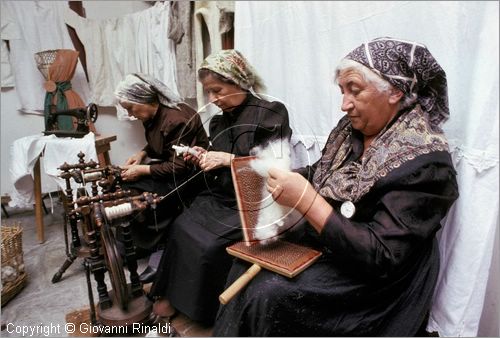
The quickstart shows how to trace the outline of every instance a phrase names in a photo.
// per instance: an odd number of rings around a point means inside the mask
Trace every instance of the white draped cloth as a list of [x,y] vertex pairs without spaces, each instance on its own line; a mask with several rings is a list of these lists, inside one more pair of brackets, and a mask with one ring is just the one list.
[[[118,83],[131,73],[144,73],[154,77],[168,86],[174,93],[178,94],[176,74],[175,46],[173,41],[168,38],[168,27],[170,6],[169,2],[157,2],[154,6],[145,10],[115,18],[101,19],[85,19],[68,8],[65,13],[65,20],[68,25],[74,28],[85,48],[87,59],[87,71],[88,71],[92,102],[102,106],[113,106],[116,102],[113,92]],[[119,110],[118,119],[128,119],[125,111]]]
[[[29,113],[43,114],[45,96],[46,92],[43,86],[45,80],[42,74],[38,69],[34,58],[34,54],[41,51],[53,49],[74,49],[68,30],[62,15],[69,4],[65,1],[1,1],[1,34],[2,40],[8,40],[10,49],[8,58],[15,81],[15,85],[21,106],[19,110]],[[89,88],[83,68],[78,61],[74,76],[71,81],[72,87],[79,95],[84,102],[88,102]],[[8,67],[6,64],[1,67]]]
[[436,331],[443,336],[477,336],[481,314],[487,301],[485,296],[493,254],[495,233],[498,227],[499,192],[499,62],[499,3],[495,2],[303,2],[288,1],[268,2],[237,2],[235,7],[235,48],[241,51],[256,68],[268,87],[268,93],[287,104],[293,131],[294,159],[293,167],[297,167],[317,161],[329,133],[343,114],[340,109],[341,97],[339,89],[332,81],[335,67],[342,57],[364,42],[374,38],[387,36],[420,42],[426,45],[447,73],[451,116],[444,128],[450,142],[461,195],[450,211],[440,234],[441,269],[428,326],[428,331]]
[[[14,188],[10,194],[11,198],[9,206],[14,207],[31,208],[34,203],[34,181],[33,177],[35,164],[38,159],[41,161],[40,166],[44,168],[44,172],[54,185],[62,190],[66,189],[66,184],[64,179],[58,177],[61,172],[58,168],[66,162],[70,164],[76,164],[80,161],[77,155],[81,150],[85,155],[85,163],[91,160],[98,161],[95,146],[95,135],[91,132],[81,138],[59,138],[54,135],[44,136],[41,134],[23,137],[13,142],[10,149],[10,164],[9,169]],[[72,187],[74,190],[78,187],[75,181],[71,179]]]

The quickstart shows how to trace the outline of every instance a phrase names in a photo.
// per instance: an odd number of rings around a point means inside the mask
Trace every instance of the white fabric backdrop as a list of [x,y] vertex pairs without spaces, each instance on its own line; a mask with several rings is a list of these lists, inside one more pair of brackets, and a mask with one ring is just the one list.
[[363,42],[377,37],[386,36],[417,41],[426,45],[447,73],[451,116],[444,128],[451,145],[461,193],[444,224],[440,239],[442,267],[428,329],[444,336],[473,336],[477,334],[491,263],[495,231],[499,223],[498,217],[499,107],[498,103],[499,87],[499,30],[499,2],[243,2],[237,1],[235,9],[235,47],[243,53],[256,68],[268,86],[268,93],[287,105],[294,134],[292,139],[295,153],[294,167],[314,162],[318,159],[326,137],[342,115],[339,89],[332,81],[334,68],[340,59]]
[[[178,94],[176,78],[175,45],[173,41],[168,38],[168,30],[170,7],[170,2],[157,2],[153,7],[137,12],[114,18],[100,19],[85,19],[67,7],[64,16],[65,22],[75,29],[86,50],[88,71],[92,102],[102,106],[113,106],[116,102],[114,91],[118,83],[131,73],[146,73],[165,83],[174,93]],[[120,105],[116,105],[118,118],[122,120],[128,120],[128,114]]]

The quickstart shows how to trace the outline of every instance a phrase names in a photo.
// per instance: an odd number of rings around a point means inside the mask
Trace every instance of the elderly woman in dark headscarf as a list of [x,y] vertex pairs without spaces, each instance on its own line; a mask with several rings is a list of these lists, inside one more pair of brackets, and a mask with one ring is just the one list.
[[[156,193],[161,196],[167,194],[179,185],[191,172],[194,168],[184,161],[181,156],[177,156],[171,145],[199,146],[204,147],[208,146],[208,139],[200,118],[196,111],[181,101],[179,97],[160,81],[144,74],[128,74],[124,80],[120,82],[115,90],[115,95],[121,106],[127,110],[129,115],[142,121],[145,132],[146,146],[136,154],[127,159],[121,175],[125,183],[122,188],[133,189],[139,192],[147,191]],[[134,222],[132,228],[134,243],[138,248],[154,252],[159,244],[164,244],[161,240],[168,224],[178,213],[181,202],[171,199],[163,201],[161,206],[157,210],[157,217],[150,215],[142,222]],[[144,274],[140,274],[141,281],[148,282],[151,268]]]
[[[261,271],[238,296],[219,310],[214,330],[216,336],[414,336],[425,322],[430,306],[439,270],[439,253],[435,236],[441,221],[458,196],[454,170],[445,137],[439,126],[449,116],[445,73],[424,45],[388,38],[380,38],[360,46],[342,60],[336,72],[336,80],[343,95],[341,108],[346,114],[331,133],[320,159],[312,166],[292,173],[274,169],[269,170],[268,189],[278,203],[297,208],[308,222],[300,241],[323,251],[321,259],[292,280],[269,271]],[[235,261],[227,282],[232,282],[249,267],[245,262]]]
[[210,122],[209,129],[211,144],[209,149],[194,147],[198,152],[197,156],[186,154],[185,159],[196,163],[204,172],[203,191],[199,193],[190,206],[170,225],[165,253],[160,264],[159,272],[151,293],[157,300],[153,309],[158,316],[172,316],[176,309],[193,319],[208,324],[213,323],[218,307],[218,296],[223,290],[227,275],[231,265],[231,258],[225,253],[225,248],[242,237],[242,232],[230,169],[231,159],[237,156],[248,156],[252,148],[265,144],[272,140],[283,139],[287,143],[292,132],[289,126],[288,113],[284,105],[279,102],[269,102],[257,96],[264,86],[255,71],[240,52],[233,50],[223,50],[206,57],[197,73],[210,102],[216,105],[222,110],[222,114],[214,116]]

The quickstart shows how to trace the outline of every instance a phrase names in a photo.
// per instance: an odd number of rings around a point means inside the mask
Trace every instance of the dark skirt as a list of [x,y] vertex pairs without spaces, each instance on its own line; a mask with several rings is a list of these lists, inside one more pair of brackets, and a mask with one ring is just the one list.
[[[394,280],[365,279],[344,273],[333,264],[328,254],[323,255],[317,262],[297,276],[291,279],[263,269],[232,301],[221,307],[218,313],[214,329],[214,336],[414,336],[425,319],[428,311],[439,269],[437,246],[432,246],[412,273],[404,274]],[[250,265],[236,258],[228,277],[228,285],[243,274]]]
[[[140,252],[155,252],[158,246],[164,244],[166,231],[169,225],[182,210],[182,204],[176,193],[170,198],[163,200],[153,209],[148,208],[133,218],[131,222],[131,233],[134,244]],[[163,196],[175,189],[179,183],[167,178],[161,180],[148,177],[144,177],[137,181],[122,183],[122,189],[127,190],[132,190],[134,195],[144,192],[150,192],[158,194],[158,196]],[[118,234],[118,238],[121,239],[121,234]]]
[[226,247],[237,241],[242,239],[242,234],[239,215],[235,201],[225,201],[214,196],[207,191],[202,193],[196,197],[191,205],[182,212],[169,227],[166,245],[158,271],[157,278],[150,293],[154,297],[164,297],[169,300],[174,307],[194,320],[209,324],[213,323],[219,305],[218,296],[223,290],[232,261],[232,257],[225,251]]

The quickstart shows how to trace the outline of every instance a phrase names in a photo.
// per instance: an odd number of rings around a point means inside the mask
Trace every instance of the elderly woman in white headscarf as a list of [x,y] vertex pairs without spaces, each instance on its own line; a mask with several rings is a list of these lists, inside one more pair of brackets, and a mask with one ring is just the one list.
[[[380,38],[363,44],[347,55],[340,63],[335,74],[342,96],[341,108],[346,114],[330,134],[321,157],[313,166],[292,172],[270,169],[267,186],[276,201],[299,211],[307,221],[304,235],[296,240],[322,251],[320,259],[292,280],[270,271],[261,271],[234,300],[219,309],[213,336],[414,336],[423,332],[418,330],[425,325],[439,271],[439,253],[436,238],[442,220],[458,196],[456,178],[446,138],[440,127],[449,115],[446,79],[445,73],[426,47],[418,43],[389,38]],[[229,283],[243,274],[248,267],[247,263],[236,261],[228,278]]]
[[222,109],[222,114],[214,116],[210,122],[209,129],[211,147],[207,149],[196,147],[198,154],[197,158],[188,154],[184,158],[195,163],[204,171],[204,191],[198,194],[191,205],[171,225],[168,232],[168,241],[151,294],[158,299],[154,308],[155,313],[161,316],[172,316],[176,309],[193,319],[208,324],[212,324],[218,308],[218,295],[223,289],[232,259],[225,253],[225,247],[242,238],[242,233],[230,168],[232,158],[236,156],[249,156],[251,148],[267,144],[270,140],[283,139],[287,143],[291,135],[287,110],[281,102],[269,102],[257,97],[264,86],[255,71],[240,52],[233,50],[223,50],[207,57],[201,65],[198,73],[199,79],[210,102]]
[[[181,157],[176,155],[172,145],[200,146],[204,147],[208,146],[208,138],[202,124],[199,114],[189,106],[181,101],[179,97],[160,81],[144,74],[128,74],[124,80],[120,82],[115,90],[115,95],[121,106],[127,110],[129,115],[138,119],[142,122],[145,133],[146,144],[144,148],[129,158],[123,166],[121,176],[125,183],[123,187],[127,189],[133,189],[139,192],[147,191],[156,193],[161,196],[167,194],[186,178],[194,168]],[[162,239],[167,225],[178,213],[180,205],[179,201],[164,201],[164,205],[157,209],[157,218],[148,216],[144,222],[134,222],[132,229],[132,237],[136,246],[147,251],[154,251],[159,244],[163,244]],[[141,281],[146,282],[152,280],[150,270],[148,274],[141,274]]]

